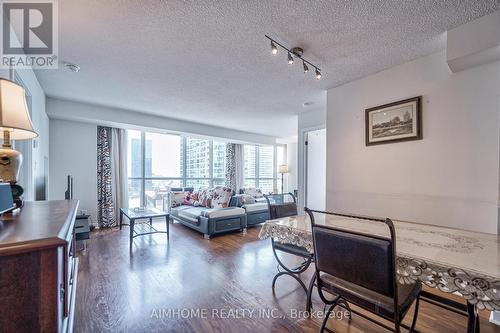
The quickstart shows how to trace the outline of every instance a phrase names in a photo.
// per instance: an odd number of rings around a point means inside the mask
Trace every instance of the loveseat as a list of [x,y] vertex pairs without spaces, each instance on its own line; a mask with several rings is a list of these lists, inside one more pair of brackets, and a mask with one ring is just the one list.
[[239,194],[232,197],[230,204],[230,206],[239,207],[244,208],[247,218],[247,226],[253,226],[266,221],[270,219],[269,207],[267,202],[260,189],[252,188],[241,188]]
[[190,228],[203,233],[205,238],[208,239],[213,235],[219,234],[232,231],[240,231],[246,228],[246,214],[244,209],[239,207],[230,207],[229,203],[234,192],[229,188],[222,186],[218,186],[213,188],[203,189],[196,191],[174,191],[170,192],[169,196],[170,214],[171,218]]

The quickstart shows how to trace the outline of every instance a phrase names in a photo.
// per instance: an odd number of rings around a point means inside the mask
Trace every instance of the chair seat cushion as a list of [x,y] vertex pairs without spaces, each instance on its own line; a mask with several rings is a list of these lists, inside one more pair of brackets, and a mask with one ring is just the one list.
[[260,203],[246,204],[241,207],[244,208],[247,213],[254,212],[258,212],[267,211],[268,209],[268,204],[265,202],[258,202]]
[[[352,303],[392,321],[394,320],[394,302],[392,298],[338,278],[322,272],[321,279],[324,289],[329,292],[340,296]],[[421,283],[409,284],[398,284],[398,297],[400,320],[404,317],[412,304],[421,291]]]
[[178,210],[177,215],[173,216],[177,216],[182,219],[196,225],[199,225],[199,222],[198,217],[202,215],[203,210],[207,209],[203,207],[194,207],[186,206],[190,208],[187,208]]
[[234,207],[230,207],[226,208],[218,208],[208,209],[204,208],[199,215],[209,218],[215,218],[228,217],[244,215],[246,211],[242,208]]
[[283,252],[306,258],[312,256],[313,254],[307,251],[306,248],[291,244],[279,243],[281,242],[275,241],[274,244],[274,248]]

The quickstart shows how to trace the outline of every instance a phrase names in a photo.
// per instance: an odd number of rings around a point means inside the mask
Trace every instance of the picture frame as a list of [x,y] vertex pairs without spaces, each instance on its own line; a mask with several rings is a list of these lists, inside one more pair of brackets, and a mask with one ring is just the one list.
[[370,108],[365,110],[365,136],[366,146],[409,141],[422,139],[422,96],[419,96],[407,99]]

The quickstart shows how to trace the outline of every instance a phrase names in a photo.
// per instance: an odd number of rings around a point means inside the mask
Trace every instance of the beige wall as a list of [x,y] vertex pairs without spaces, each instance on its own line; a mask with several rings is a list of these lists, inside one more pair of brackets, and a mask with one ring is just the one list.
[[[327,209],[343,211],[454,227],[493,233],[497,233],[498,201],[500,61],[452,74],[447,65],[445,52],[440,52],[344,85],[327,91]],[[364,135],[364,109],[371,107],[419,95],[423,95],[423,140],[366,147]]]

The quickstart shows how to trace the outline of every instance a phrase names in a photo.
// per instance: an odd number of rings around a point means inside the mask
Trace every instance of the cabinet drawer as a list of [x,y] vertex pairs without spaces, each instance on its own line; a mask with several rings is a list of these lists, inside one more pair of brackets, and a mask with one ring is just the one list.
[[231,218],[233,219],[228,219],[216,221],[215,224],[215,230],[216,232],[223,231],[236,230],[242,228],[241,223],[241,219],[239,218]]

